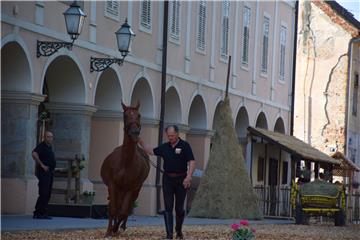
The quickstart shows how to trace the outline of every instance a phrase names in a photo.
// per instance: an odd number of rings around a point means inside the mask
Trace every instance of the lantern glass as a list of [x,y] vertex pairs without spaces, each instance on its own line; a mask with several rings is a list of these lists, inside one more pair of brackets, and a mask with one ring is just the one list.
[[131,43],[135,35],[130,26],[128,25],[127,20],[126,20],[124,24],[121,27],[115,34],[116,34],[118,49],[121,53],[121,54],[124,58],[131,50]]
[[66,25],[67,31],[69,35],[70,35],[72,40],[76,40],[77,38],[80,34],[83,26],[84,20],[86,16],[81,8],[74,2],[70,7],[70,8],[65,11],[64,14]]

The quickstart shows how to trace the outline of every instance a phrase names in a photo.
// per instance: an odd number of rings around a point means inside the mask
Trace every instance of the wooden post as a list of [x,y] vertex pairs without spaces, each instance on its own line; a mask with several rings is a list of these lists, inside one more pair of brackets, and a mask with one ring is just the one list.
[[228,65],[227,77],[226,81],[226,85],[225,98],[229,97],[228,96],[229,82],[230,69],[231,65],[231,56],[229,56]]

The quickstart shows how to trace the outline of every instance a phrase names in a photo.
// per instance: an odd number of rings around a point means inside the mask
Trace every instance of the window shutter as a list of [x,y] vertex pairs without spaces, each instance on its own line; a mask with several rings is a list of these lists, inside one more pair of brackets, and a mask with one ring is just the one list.
[[261,70],[263,73],[267,73],[268,59],[268,48],[269,32],[269,28],[270,22],[269,18],[265,17],[264,16],[263,31],[263,46],[262,57]]
[[285,26],[281,26],[280,37],[280,80],[283,81],[285,80],[285,66],[286,42],[286,38],[287,30]]
[[105,10],[106,16],[108,16],[117,19],[119,18],[119,3],[118,1],[110,0],[105,2]]
[[242,64],[244,65],[248,65],[249,49],[249,43],[250,25],[250,17],[251,12],[250,8],[246,7],[244,8],[243,21],[243,45],[242,60]]
[[205,51],[205,37],[206,19],[206,1],[200,1],[199,4],[198,23],[197,43],[197,48],[201,51]]
[[149,0],[143,0],[141,3],[141,26],[148,29],[151,29],[151,1]]
[[168,3],[170,3],[170,25],[169,23],[170,29],[170,37],[178,41],[180,37],[180,1],[178,0],[174,0]]
[[227,0],[226,0],[222,2],[222,33],[221,42],[221,56],[223,57],[227,57],[228,55],[228,42],[229,24],[229,12],[230,2]]

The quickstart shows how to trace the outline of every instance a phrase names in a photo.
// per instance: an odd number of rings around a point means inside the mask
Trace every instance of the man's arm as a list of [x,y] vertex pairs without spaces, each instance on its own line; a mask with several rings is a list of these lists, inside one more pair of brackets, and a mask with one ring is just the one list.
[[45,171],[48,171],[49,169],[49,167],[43,164],[39,157],[38,153],[34,151],[32,152],[32,156],[36,163],[40,165],[39,166]]
[[183,184],[185,188],[189,188],[191,185],[192,176],[195,170],[195,160],[190,160],[189,162],[189,166],[186,178],[184,179]]
[[141,147],[143,148],[146,153],[150,155],[154,155],[153,148],[150,146],[144,143],[142,139],[140,137],[138,141],[138,142]]

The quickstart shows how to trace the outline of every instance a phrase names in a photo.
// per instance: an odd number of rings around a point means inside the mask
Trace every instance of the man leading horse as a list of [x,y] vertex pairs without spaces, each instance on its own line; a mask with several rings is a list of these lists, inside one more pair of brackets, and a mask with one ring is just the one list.
[[168,140],[169,141],[155,148],[153,148],[145,144],[140,137],[138,142],[145,152],[151,155],[161,156],[163,158],[164,162],[163,166],[164,170],[162,185],[163,191],[163,195],[165,206],[164,218],[166,230],[166,239],[173,239],[173,216],[172,214],[174,206],[174,197],[175,199],[176,224],[175,228],[176,232],[176,238],[183,239],[182,227],[185,216],[184,205],[186,194],[186,190],[190,187],[191,183],[192,175],[195,169],[195,162],[192,150],[189,144],[179,137],[179,131],[177,125],[169,125],[165,130]]

